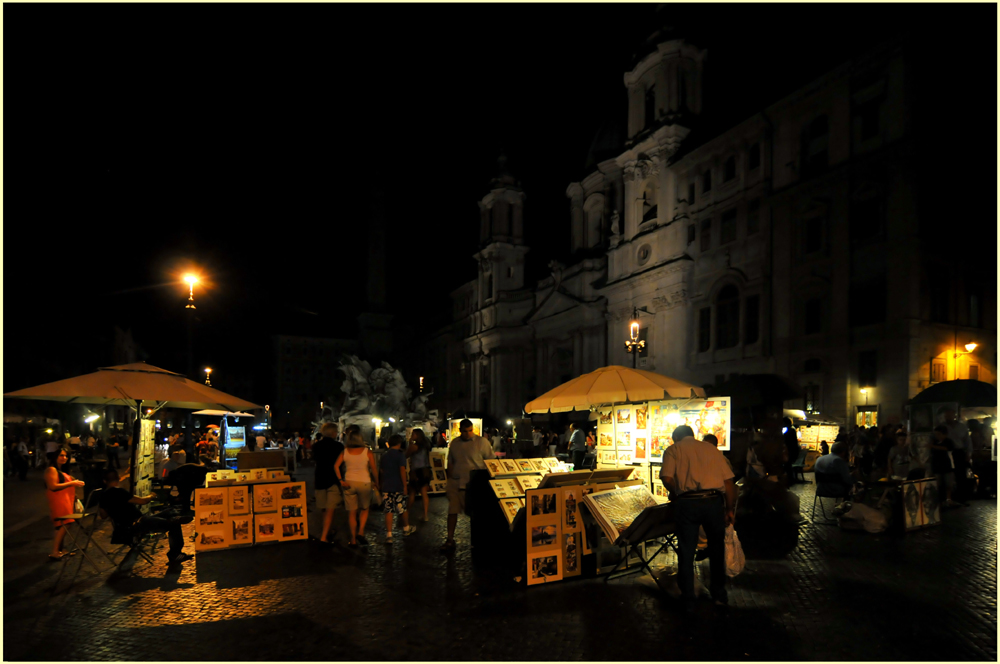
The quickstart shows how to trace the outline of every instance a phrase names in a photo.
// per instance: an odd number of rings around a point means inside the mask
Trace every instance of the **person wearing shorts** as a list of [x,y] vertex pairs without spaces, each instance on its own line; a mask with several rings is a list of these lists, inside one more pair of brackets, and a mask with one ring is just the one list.
[[[377,478],[377,473],[374,456],[367,447],[360,433],[352,431],[346,438],[346,448],[335,463],[335,471],[343,489],[344,502],[348,513],[348,520],[351,534],[350,547],[356,547],[359,543],[367,545],[367,541],[364,536],[364,530],[367,522],[372,493],[373,478]],[[374,485],[378,490],[377,480]]]
[[381,486],[383,491],[382,506],[385,515],[386,529],[386,536],[385,543],[390,545],[393,541],[393,522],[394,516],[399,515],[402,521],[404,537],[415,531],[415,527],[411,527],[408,522],[406,456],[402,449],[404,438],[398,434],[393,434],[387,441],[389,448],[380,458]]
[[429,486],[432,475],[429,458],[429,452],[431,448],[431,443],[426,437],[422,429],[416,428],[411,431],[410,445],[406,452],[410,466],[409,491],[409,503],[414,505],[417,494],[421,494],[423,506],[423,522],[428,521],[429,509]]
[[328,543],[337,533],[331,528],[335,509],[343,503],[341,485],[333,465],[343,453],[344,447],[337,439],[339,428],[336,423],[328,422],[321,427],[322,438],[316,443],[314,448],[316,465],[315,474],[315,493],[316,509],[320,511],[323,527],[319,542]]
[[481,436],[474,435],[472,421],[464,418],[460,423],[460,436],[452,441],[449,447],[447,466],[448,475],[446,492],[449,502],[449,511],[447,525],[447,539],[441,550],[446,553],[455,549],[454,533],[457,525],[458,515],[466,510],[466,495],[465,488],[473,469],[485,469],[484,460],[496,458],[490,442]]

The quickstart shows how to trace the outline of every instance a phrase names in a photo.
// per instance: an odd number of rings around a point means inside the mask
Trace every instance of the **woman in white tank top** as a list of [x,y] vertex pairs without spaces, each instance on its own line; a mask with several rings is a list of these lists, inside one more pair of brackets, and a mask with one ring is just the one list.
[[348,546],[355,547],[360,543],[367,545],[364,534],[371,502],[373,484],[378,489],[377,479],[378,473],[376,469],[374,456],[365,444],[360,433],[350,433],[345,442],[346,448],[334,464],[335,470],[343,488],[345,508],[347,509],[351,538]]

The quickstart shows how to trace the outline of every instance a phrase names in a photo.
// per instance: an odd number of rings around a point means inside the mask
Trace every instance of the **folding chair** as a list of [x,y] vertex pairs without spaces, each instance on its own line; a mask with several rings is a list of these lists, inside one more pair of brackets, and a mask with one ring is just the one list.
[[[617,578],[645,570],[653,576],[649,564],[668,546],[678,555],[676,532],[676,525],[672,515],[672,507],[669,503],[648,507],[639,514],[628,528],[623,532],[615,543],[625,548],[623,557],[605,578],[605,582]],[[658,550],[647,559],[644,555],[645,543],[651,540],[659,540],[663,538],[663,542]],[[629,568],[628,561],[634,554],[642,562],[639,566]],[[623,564],[627,569],[618,571]]]
[[840,476],[836,474],[817,472],[815,473],[816,487],[811,514],[811,519],[813,523],[817,523],[815,516],[815,512],[816,502],[819,501],[823,517],[822,523],[826,525],[837,525],[837,522],[827,515],[825,511],[824,498],[833,498],[835,507],[838,499],[845,499],[846,495],[834,495],[823,489],[823,485],[836,484],[841,481]]
[[[80,552],[81,558],[76,571],[73,576],[74,581],[82,568],[83,560],[86,559],[98,574],[112,569],[116,566],[108,553],[93,537],[99,515],[99,504],[101,489],[96,489],[89,495],[83,512],[63,516],[59,519],[70,519],[74,521],[66,525],[66,536],[74,548]],[[102,570],[87,552],[92,543],[97,548],[112,567]],[[53,594],[55,594],[66,568],[68,557],[63,559],[59,575],[53,588]],[[86,537],[82,547],[77,539],[78,534]],[[91,520],[88,525],[85,521],[89,516]]]

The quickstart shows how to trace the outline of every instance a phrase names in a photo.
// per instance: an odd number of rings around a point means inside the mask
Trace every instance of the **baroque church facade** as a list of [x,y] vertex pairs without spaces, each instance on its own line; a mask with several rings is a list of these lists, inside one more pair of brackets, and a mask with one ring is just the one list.
[[[903,48],[890,45],[844,64],[715,136],[692,133],[702,112],[704,49],[661,32],[623,80],[629,94],[626,137],[599,139],[590,174],[567,187],[573,263],[549,263],[551,274],[536,284],[524,283],[525,193],[501,161],[501,172],[479,204],[481,214],[477,277],[452,292],[453,322],[427,341],[420,362],[442,412],[479,411],[502,421],[522,416],[523,404],[568,379],[609,364],[633,365],[699,385],[717,385],[736,374],[775,373],[801,386],[804,397],[785,404],[851,426],[876,412],[880,423],[902,421],[906,401],[933,382],[970,377],[996,384],[996,272],[984,279],[928,248],[918,206],[915,140],[910,114],[912,84]],[[647,349],[635,359],[624,350],[634,316]]]

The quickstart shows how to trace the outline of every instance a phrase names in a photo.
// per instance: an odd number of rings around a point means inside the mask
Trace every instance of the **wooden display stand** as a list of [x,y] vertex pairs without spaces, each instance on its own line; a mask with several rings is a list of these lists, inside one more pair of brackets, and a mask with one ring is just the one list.
[[[255,469],[248,472],[259,477],[242,481],[225,479],[205,480],[209,486],[195,490],[195,524],[197,531],[195,551],[202,551],[254,545],[266,542],[305,539],[308,535],[308,522],[306,516],[306,494],[304,482],[290,482],[285,475],[270,480],[265,469]],[[256,470],[262,470],[265,475],[262,479]]]

